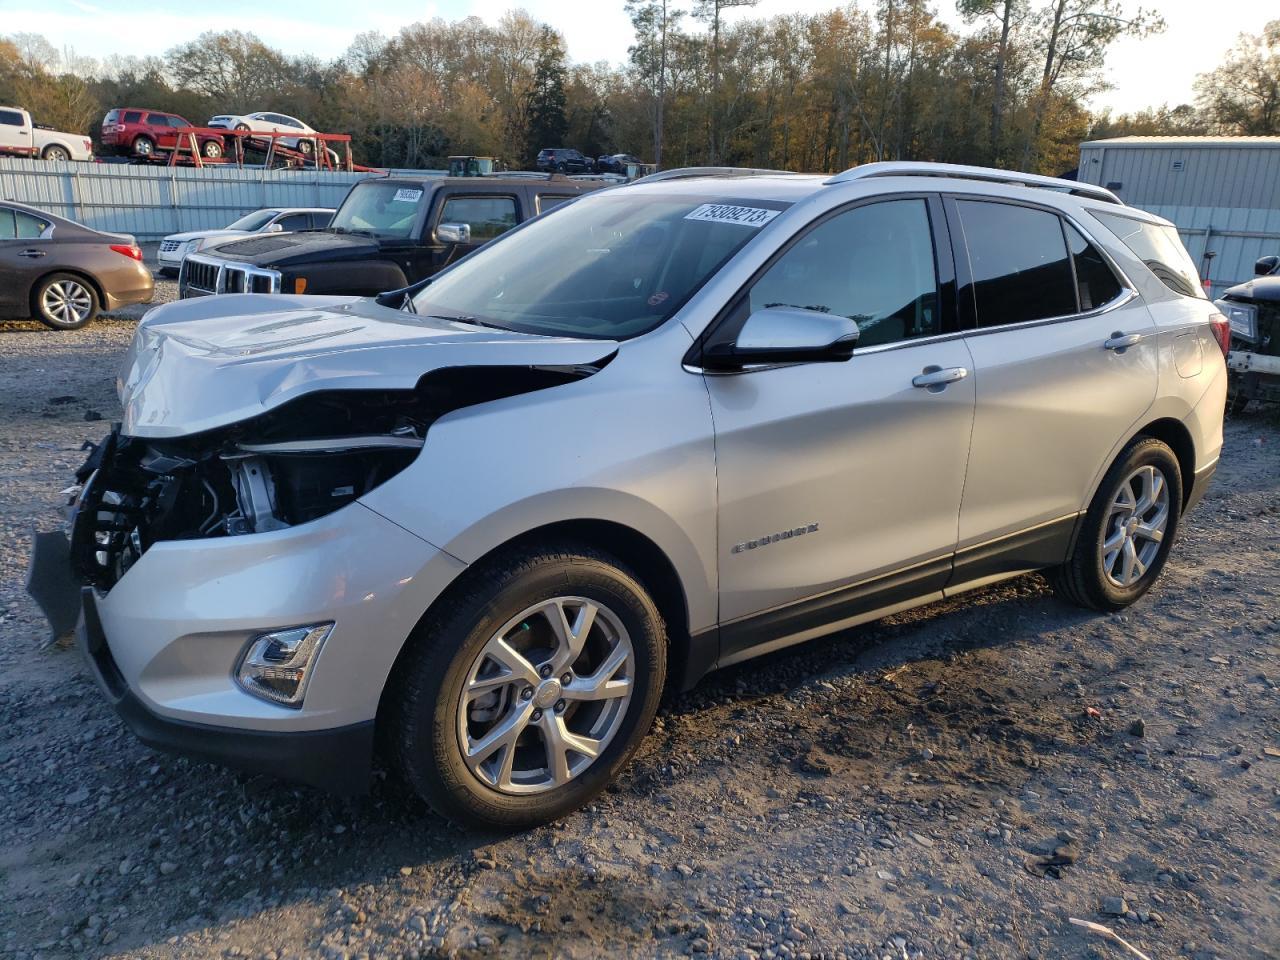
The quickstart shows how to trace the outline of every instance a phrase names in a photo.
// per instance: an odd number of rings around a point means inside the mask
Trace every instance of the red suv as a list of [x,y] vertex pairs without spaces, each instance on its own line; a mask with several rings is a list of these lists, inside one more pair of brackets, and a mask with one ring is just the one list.
[[[178,141],[178,132],[194,126],[180,116],[163,112],[131,108],[117,108],[109,111],[104,118],[101,130],[101,140],[104,152],[149,157],[159,150],[173,150]],[[224,155],[224,143],[220,136],[200,134],[198,138],[201,154],[206,158],[216,159]],[[182,146],[189,147],[185,139]]]

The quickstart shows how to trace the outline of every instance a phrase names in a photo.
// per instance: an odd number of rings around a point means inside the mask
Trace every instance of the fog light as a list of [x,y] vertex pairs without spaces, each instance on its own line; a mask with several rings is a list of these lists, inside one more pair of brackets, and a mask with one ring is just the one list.
[[236,672],[236,680],[246,692],[278,704],[294,707],[301,706],[313,664],[333,627],[333,622],[276,631],[258,636],[251,640],[242,656]]

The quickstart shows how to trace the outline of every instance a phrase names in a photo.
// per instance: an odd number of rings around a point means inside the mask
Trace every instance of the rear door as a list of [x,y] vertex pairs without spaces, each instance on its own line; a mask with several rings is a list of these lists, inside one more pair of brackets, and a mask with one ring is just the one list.
[[962,309],[972,330],[965,336],[976,368],[977,400],[971,453],[960,518],[956,582],[1059,562],[1064,556],[1077,513],[1085,507],[1095,478],[1117,443],[1129,434],[1153,401],[1157,384],[1157,350],[1152,319],[1144,304],[1082,228],[1050,208],[982,197],[953,197],[946,201],[954,239]]
[[22,111],[12,110],[0,110],[0,151],[28,154],[33,152],[33,142],[32,131]]

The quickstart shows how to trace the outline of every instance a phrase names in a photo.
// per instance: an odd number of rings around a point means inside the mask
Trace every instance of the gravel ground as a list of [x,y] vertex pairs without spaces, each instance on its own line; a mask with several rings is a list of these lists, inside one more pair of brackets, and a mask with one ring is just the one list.
[[20,323],[0,325],[0,472],[6,479],[0,516],[0,772],[0,957],[548,957],[653,956],[910,958],[1123,957],[1123,949],[1068,924],[1070,915],[1110,925],[1153,959],[1280,957],[1280,431],[1272,414],[1231,422],[1217,484],[1187,524],[1160,586],[1120,616],[1088,614],[1059,602],[1039,577],[1027,577],[721,672],[667,708],[624,778],[596,804],[558,824],[513,837],[462,832],[439,820],[388,776],[365,799],[345,800],[148,751],[124,730],[72,650],[43,646],[46,630],[21,587],[33,524],[51,529],[83,439],[98,437],[118,411],[111,383],[133,323],[106,320],[71,334]]

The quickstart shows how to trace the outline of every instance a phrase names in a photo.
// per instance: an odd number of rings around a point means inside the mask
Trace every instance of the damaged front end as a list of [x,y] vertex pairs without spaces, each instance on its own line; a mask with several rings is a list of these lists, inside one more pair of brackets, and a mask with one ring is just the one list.
[[107,592],[155,542],[258,534],[312,521],[346,506],[408,467],[422,450],[429,426],[442,415],[462,407],[571,381],[592,372],[581,368],[468,368],[435,370],[411,390],[343,390],[307,394],[251,419],[189,436],[161,439],[127,436],[118,427],[95,447],[75,477],[79,485],[71,522],[69,557],[72,572],[81,582]]

